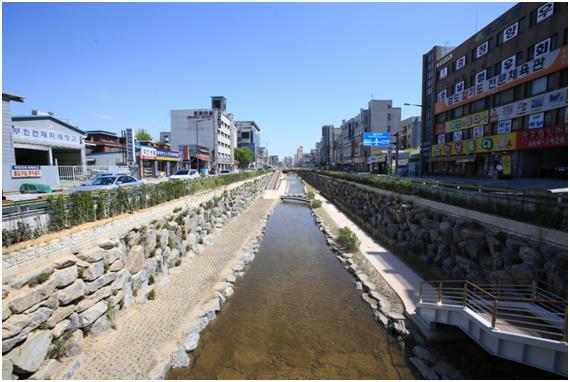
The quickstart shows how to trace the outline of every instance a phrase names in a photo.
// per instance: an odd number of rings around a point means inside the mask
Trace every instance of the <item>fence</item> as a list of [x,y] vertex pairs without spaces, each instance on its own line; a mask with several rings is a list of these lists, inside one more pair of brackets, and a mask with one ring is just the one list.
[[65,187],[72,188],[81,186],[84,183],[88,181],[98,174],[103,173],[115,173],[120,172],[129,173],[129,166],[121,166],[110,165],[106,166],[58,166],[58,171],[61,187]]

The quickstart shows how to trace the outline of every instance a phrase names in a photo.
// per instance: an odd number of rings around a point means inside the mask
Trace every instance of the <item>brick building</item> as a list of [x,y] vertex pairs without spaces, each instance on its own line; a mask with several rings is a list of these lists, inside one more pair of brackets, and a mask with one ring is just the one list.
[[500,163],[503,176],[522,177],[554,176],[561,169],[567,168],[567,7],[567,3],[519,3],[457,47],[446,51],[441,47],[435,47],[423,57],[422,118],[423,122],[422,157],[424,173],[470,176],[497,176]]

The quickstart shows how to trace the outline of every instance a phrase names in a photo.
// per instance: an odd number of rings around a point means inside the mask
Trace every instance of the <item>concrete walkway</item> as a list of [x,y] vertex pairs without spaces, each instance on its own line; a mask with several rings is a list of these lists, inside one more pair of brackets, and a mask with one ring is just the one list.
[[356,235],[360,241],[360,250],[386,281],[391,286],[401,299],[408,314],[414,314],[418,300],[419,302],[419,290],[420,282],[425,281],[403,262],[392,253],[382,247],[335,206],[319,194],[315,197],[322,201],[322,206],[339,227],[349,227]]
[[164,280],[157,280],[156,293],[156,300],[147,302],[143,305],[133,305],[119,315],[116,324],[117,330],[108,330],[95,339],[87,336],[80,366],[74,377],[78,379],[149,379],[148,372],[159,362],[170,356],[160,351],[168,344],[181,339],[180,326],[192,318],[195,310],[214,296],[214,285],[225,279],[225,274],[239,257],[240,247],[249,242],[255,233],[255,228],[277,200],[269,200],[259,199],[248,210],[228,223],[223,230],[216,233],[214,244],[189,261],[185,259],[180,267],[175,269],[168,277],[168,283],[163,283]]

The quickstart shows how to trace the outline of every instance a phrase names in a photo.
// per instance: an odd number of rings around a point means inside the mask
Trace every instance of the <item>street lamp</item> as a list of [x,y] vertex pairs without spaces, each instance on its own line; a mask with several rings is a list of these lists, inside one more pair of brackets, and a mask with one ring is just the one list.
[[419,167],[420,177],[423,176],[423,168],[424,166],[423,161],[424,163],[423,156],[423,151],[424,137],[423,137],[426,120],[427,114],[425,117],[423,114],[425,106],[421,104],[404,103],[405,106],[413,106],[421,108],[422,111],[421,120],[422,125],[420,137],[420,156],[419,154],[420,163]]

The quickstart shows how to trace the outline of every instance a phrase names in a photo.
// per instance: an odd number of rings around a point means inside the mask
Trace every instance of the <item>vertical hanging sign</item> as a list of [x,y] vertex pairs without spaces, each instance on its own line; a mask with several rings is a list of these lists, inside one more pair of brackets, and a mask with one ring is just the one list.
[[135,150],[135,139],[133,129],[130,129],[130,128],[125,130],[126,144],[126,149],[127,163],[129,164],[136,163]]

